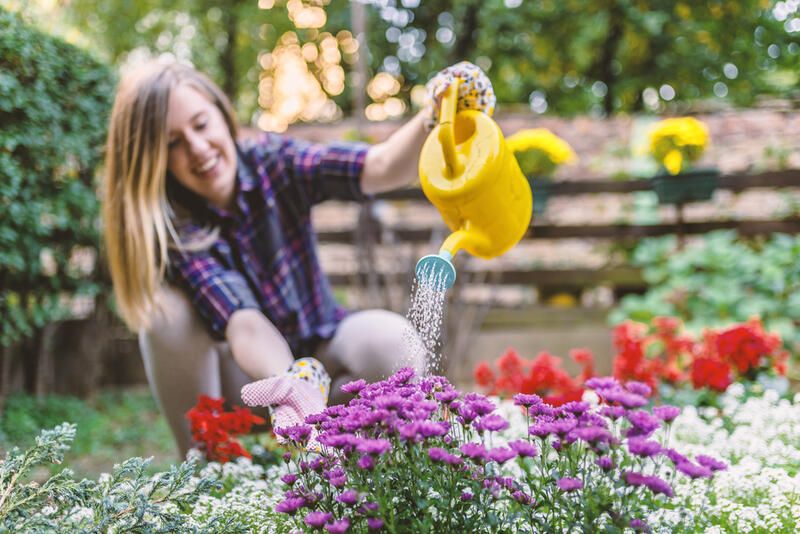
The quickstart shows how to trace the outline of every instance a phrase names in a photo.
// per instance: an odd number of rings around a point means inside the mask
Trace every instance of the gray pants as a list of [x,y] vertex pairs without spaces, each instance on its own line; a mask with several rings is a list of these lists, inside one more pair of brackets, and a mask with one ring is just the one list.
[[[185,414],[195,404],[199,394],[225,398],[228,403],[242,405],[240,390],[246,383],[266,377],[248,377],[236,363],[227,343],[213,341],[188,297],[179,289],[164,287],[160,295],[164,313],[149,331],[139,333],[139,343],[149,384],[170,427],[182,458],[191,446],[191,434]],[[421,351],[408,349],[419,338],[410,323],[400,315],[384,310],[368,310],[350,314],[341,323],[332,339],[321,344],[316,355],[304,354],[295,356],[313,356],[321,361],[332,378],[330,404],[345,402],[348,397],[340,392],[339,387],[352,380],[363,378],[369,382],[385,378],[400,367],[409,366],[421,373],[425,363]],[[264,348],[265,358],[273,351],[291,352],[284,338],[274,329],[273,346]]]

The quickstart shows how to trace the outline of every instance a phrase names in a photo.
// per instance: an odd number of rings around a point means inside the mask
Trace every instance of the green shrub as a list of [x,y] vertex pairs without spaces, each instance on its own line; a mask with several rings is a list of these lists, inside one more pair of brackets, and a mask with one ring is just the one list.
[[84,51],[29,27],[15,15],[0,8],[0,173],[0,314],[3,318],[0,334],[0,346],[8,346],[33,333],[47,323],[68,315],[64,297],[96,294],[100,289],[95,267],[98,244],[98,201],[95,192],[95,169],[99,161],[114,88],[114,78],[110,69]]
[[800,352],[800,262],[800,236],[776,234],[768,239],[741,241],[735,232],[719,231],[708,234],[704,239],[681,250],[677,250],[675,237],[668,237],[644,240],[634,251],[633,263],[642,268],[645,279],[651,287],[644,295],[630,295],[623,298],[618,306],[610,315],[610,321],[615,324],[627,319],[648,323],[654,316],[665,315],[674,316],[683,320],[689,330],[699,332],[706,327],[722,326],[759,316],[767,330],[781,334],[786,347],[797,357]]

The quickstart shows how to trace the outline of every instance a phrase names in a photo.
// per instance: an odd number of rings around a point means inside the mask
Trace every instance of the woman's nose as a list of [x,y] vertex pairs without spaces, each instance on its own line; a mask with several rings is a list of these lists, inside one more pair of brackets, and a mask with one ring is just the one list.
[[192,156],[202,156],[207,150],[209,143],[202,134],[193,131],[185,134],[187,145]]

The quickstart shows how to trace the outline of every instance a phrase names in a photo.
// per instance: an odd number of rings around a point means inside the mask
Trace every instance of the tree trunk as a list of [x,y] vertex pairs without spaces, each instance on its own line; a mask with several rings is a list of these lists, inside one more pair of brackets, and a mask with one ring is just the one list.
[[619,2],[615,0],[611,5],[608,15],[609,19],[608,35],[602,47],[600,56],[597,63],[598,80],[603,82],[606,86],[607,90],[603,100],[603,107],[606,115],[611,115],[614,110],[614,99],[616,95],[616,83],[619,76],[614,72],[613,63],[616,57],[619,45],[623,36],[624,28],[624,19],[625,13]]
[[479,1],[468,4],[463,22],[462,31],[457,34],[456,42],[450,54],[450,63],[466,60],[472,60],[471,55],[475,48],[479,29],[478,22],[478,13],[480,8],[481,2]]
[[235,102],[238,95],[238,84],[236,66],[236,43],[238,27],[238,2],[233,4],[227,9],[222,11],[224,12],[225,33],[227,34],[227,41],[225,47],[222,51],[219,58],[221,69],[224,75],[223,82],[223,91],[233,103]]

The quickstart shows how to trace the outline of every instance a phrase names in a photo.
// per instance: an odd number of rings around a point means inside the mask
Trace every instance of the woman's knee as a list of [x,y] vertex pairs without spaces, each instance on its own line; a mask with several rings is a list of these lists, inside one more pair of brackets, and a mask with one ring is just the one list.
[[328,348],[339,361],[352,375],[371,381],[379,380],[385,378],[401,367],[411,367],[420,373],[425,367],[425,354],[419,350],[419,335],[411,323],[401,315],[385,310],[368,310],[354,313],[343,320]]

